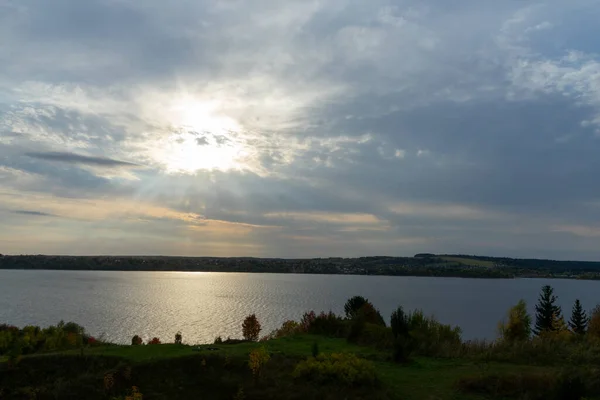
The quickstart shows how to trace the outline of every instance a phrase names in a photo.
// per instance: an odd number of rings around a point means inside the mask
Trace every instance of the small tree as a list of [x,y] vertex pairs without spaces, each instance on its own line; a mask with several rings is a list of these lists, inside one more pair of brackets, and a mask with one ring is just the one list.
[[245,319],[242,325],[243,335],[244,339],[251,341],[257,341],[259,337],[259,334],[261,330],[261,326],[255,314],[251,314]]
[[409,328],[406,314],[405,314],[401,305],[396,310],[392,312],[390,321],[393,334],[396,339],[399,337],[407,337],[409,334]]
[[346,301],[344,308],[345,314],[347,318],[351,319],[355,317],[360,309],[366,304],[368,303],[368,300],[361,296],[355,296]]
[[588,336],[600,339],[600,305],[598,305],[590,312],[590,316],[587,328],[587,334]]
[[132,339],[131,345],[141,345],[143,342],[141,337],[137,335],[134,335]]
[[542,291],[539,298],[538,303],[535,307],[536,313],[536,321],[534,331],[535,335],[539,335],[546,331],[550,331],[554,330],[553,325],[553,320],[561,318],[561,310],[560,306],[556,305],[557,298],[554,294],[554,289],[548,285],[542,286]]
[[587,328],[588,322],[588,318],[581,304],[579,299],[576,299],[574,305],[572,309],[572,313],[571,318],[569,322],[569,326],[572,332],[581,335],[585,334]]
[[182,344],[182,336],[181,332],[177,332],[175,335],[175,344]]
[[499,326],[500,335],[503,340],[510,342],[525,340],[529,340],[531,333],[531,318],[527,312],[526,304],[524,300],[520,300],[516,305],[510,308],[507,320],[500,323]]

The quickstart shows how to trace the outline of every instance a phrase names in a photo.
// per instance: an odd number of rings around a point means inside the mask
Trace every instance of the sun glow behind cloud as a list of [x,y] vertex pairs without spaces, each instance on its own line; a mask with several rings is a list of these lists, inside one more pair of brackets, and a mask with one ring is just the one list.
[[236,132],[240,132],[244,128],[233,119],[219,112],[220,104],[216,101],[200,101],[187,96],[173,102],[168,111],[167,117],[175,131],[159,142],[153,153],[153,157],[165,166],[167,173],[193,173],[199,170],[213,170],[228,171],[238,169],[244,169],[244,161],[248,156],[236,137]]

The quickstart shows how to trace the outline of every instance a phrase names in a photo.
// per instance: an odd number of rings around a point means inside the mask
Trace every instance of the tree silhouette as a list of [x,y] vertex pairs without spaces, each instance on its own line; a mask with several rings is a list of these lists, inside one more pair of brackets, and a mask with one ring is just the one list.
[[261,330],[261,326],[255,314],[251,314],[244,320],[242,326],[243,336],[245,340],[253,341],[257,341],[259,337],[259,334]]
[[571,318],[568,324],[572,332],[574,333],[583,335],[586,332],[588,323],[588,318],[581,304],[579,299],[576,299],[574,305],[572,309],[572,313]]
[[409,327],[407,317],[401,305],[396,310],[392,312],[391,317],[391,325],[392,331],[395,338],[408,336],[409,332]]
[[358,312],[364,305],[368,303],[368,300],[361,296],[354,296],[348,300],[344,306],[345,316],[350,319],[354,318],[358,313]]
[[548,285],[542,286],[542,291],[539,298],[538,303],[535,307],[536,313],[536,321],[534,329],[534,332],[537,336],[546,331],[550,331],[555,330],[554,321],[561,318],[561,310],[560,306],[556,305],[557,298],[554,294],[554,289]]

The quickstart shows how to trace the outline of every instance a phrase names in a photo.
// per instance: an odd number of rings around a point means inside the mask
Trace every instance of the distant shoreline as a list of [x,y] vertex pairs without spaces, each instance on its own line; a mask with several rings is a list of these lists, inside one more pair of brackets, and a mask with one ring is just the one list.
[[230,258],[208,257],[131,256],[68,256],[22,255],[16,256],[6,255],[0,256],[0,269],[6,270],[103,271],[185,272],[271,273],[332,275],[441,277],[496,279],[533,278],[594,280],[600,280],[600,262],[561,261],[545,260],[500,258],[477,256],[420,254],[413,257],[383,257],[295,259],[251,258],[244,257]]

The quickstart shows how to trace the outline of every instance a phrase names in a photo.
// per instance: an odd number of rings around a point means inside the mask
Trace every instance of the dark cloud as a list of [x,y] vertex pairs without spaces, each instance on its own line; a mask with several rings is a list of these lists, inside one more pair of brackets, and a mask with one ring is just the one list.
[[49,161],[96,166],[103,167],[138,167],[139,164],[111,159],[110,158],[89,156],[66,152],[31,152],[25,154],[29,157]]
[[27,210],[12,210],[11,212],[15,214],[44,217],[57,217],[57,215],[49,213],[37,211]]

